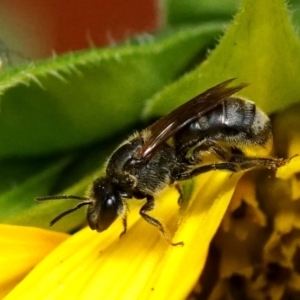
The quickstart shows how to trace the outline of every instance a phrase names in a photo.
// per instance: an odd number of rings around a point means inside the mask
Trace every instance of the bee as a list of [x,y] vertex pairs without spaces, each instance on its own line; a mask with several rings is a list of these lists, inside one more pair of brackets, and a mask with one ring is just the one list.
[[170,186],[175,184],[180,194],[182,194],[178,182],[190,179],[208,171],[222,170],[237,172],[254,168],[266,168],[274,170],[285,164],[286,160],[276,158],[252,156],[246,155],[249,148],[256,150],[272,148],[272,132],[269,118],[251,101],[233,95],[248,85],[242,84],[231,87],[227,86],[235,79],[230,79],[211,88],[183,104],[142,131],[131,136],[116,149],[107,162],[105,176],[95,179],[85,197],[65,195],[38,197],[38,201],[65,199],[73,199],[81,201],[78,205],[62,213],[52,220],[50,224],[51,226],[65,216],[87,205],[87,220],[91,229],[101,232],[107,229],[120,216],[123,223],[123,231],[121,235],[127,231],[127,213],[128,209],[126,199],[147,199],[139,212],[142,218],[150,224],[158,228],[167,242],[172,245],[182,245],[182,242],[174,243],[161,222],[148,214],[155,206],[155,197]]

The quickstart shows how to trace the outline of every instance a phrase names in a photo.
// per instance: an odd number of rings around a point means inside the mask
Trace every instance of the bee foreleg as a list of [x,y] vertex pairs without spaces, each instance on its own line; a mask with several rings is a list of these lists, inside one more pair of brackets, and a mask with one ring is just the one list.
[[169,235],[165,229],[161,222],[154,218],[148,215],[147,212],[153,210],[154,206],[154,198],[151,196],[147,196],[147,201],[142,207],[140,210],[140,215],[150,224],[158,228],[161,232],[166,241],[172,246],[183,245],[183,242],[173,243]]

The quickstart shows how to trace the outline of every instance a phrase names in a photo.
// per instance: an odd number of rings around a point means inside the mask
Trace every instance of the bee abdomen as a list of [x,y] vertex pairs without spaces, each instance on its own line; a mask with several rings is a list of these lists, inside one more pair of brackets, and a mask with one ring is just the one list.
[[243,131],[248,130],[252,125],[255,117],[256,111],[256,107],[254,103],[250,101],[237,98],[230,98],[230,99],[217,106],[216,108],[204,116],[201,117],[198,121],[193,124],[197,129],[201,131],[212,130],[216,129],[219,130],[225,129]]
[[176,139],[182,144],[188,143],[193,140],[201,140],[206,138],[235,145],[243,145],[252,144],[264,146],[272,140],[271,125],[268,116],[259,109],[256,106],[252,101],[234,97],[231,97],[206,114],[190,124],[187,128],[181,130]]

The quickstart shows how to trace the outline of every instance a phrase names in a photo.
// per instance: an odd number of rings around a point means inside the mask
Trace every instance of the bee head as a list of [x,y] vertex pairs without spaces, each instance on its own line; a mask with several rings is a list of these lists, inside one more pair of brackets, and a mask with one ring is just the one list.
[[90,228],[99,232],[106,230],[115,220],[116,218],[124,213],[126,209],[126,207],[120,195],[115,187],[109,179],[102,177],[104,178],[99,178],[94,181],[90,190],[90,197],[82,197],[70,195],[63,195],[51,196],[39,197],[35,199],[38,201],[57,200],[68,199],[83,200],[74,207],[60,214],[51,221],[50,224],[52,226],[58,221],[65,216],[77,210],[83,206],[88,206],[87,215],[87,220]]
[[95,180],[92,185],[90,192],[90,199],[91,203],[88,208],[87,214],[87,218],[90,228],[99,232],[106,230],[116,219],[117,217],[122,215],[126,209],[123,201],[118,191],[111,181],[107,178],[103,177]]

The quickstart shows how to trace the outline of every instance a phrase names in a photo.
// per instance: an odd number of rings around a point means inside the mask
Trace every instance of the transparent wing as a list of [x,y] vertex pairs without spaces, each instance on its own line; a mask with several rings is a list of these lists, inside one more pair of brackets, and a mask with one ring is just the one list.
[[151,154],[159,145],[167,140],[182,128],[210,111],[219,104],[226,100],[232,95],[247,86],[249,84],[244,83],[231,87],[226,87],[235,79],[229,79],[209,89],[180,106],[148,127],[146,130],[150,132],[150,136],[146,141],[140,151],[139,156],[140,159],[151,156]]

